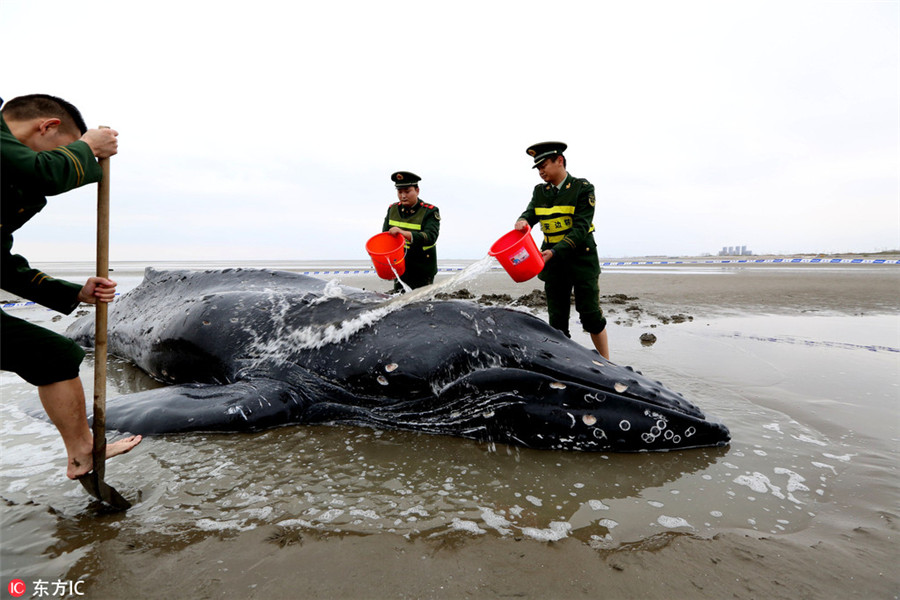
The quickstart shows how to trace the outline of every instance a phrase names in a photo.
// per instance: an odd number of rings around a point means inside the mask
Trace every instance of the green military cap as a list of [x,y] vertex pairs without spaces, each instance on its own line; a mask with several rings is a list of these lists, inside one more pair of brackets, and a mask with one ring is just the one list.
[[551,141],[549,142],[543,142],[530,146],[526,151],[528,155],[534,158],[534,164],[533,168],[537,168],[545,159],[561,155],[566,150],[567,144],[560,142]]
[[392,174],[391,179],[395,184],[395,188],[400,188],[416,186],[421,179],[420,177],[413,173],[404,171],[400,171]]

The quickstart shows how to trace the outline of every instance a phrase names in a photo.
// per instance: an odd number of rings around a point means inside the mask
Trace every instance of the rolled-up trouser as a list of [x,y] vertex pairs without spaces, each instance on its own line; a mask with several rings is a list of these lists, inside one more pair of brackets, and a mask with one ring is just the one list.
[[0,369],[14,372],[36,387],[69,380],[78,376],[80,365],[85,355],[84,350],[73,341],[59,334],[19,318],[10,316],[0,309]]
[[607,323],[599,304],[599,285],[598,281],[600,273],[599,261],[595,254],[581,256],[562,264],[554,266],[553,262],[548,263],[550,269],[540,274],[545,283],[545,292],[548,304],[549,322],[551,326],[562,331],[570,338],[569,325],[571,306],[571,299],[574,291],[576,309],[579,314],[584,330],[592,334],[598,334],[604,330]]

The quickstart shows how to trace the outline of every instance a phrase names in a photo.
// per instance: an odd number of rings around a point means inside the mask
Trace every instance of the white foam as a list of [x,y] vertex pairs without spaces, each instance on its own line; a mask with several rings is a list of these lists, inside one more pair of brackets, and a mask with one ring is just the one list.
[[597,511],[602,510],[610,510],[610,507],[604,504],[601,500],[592,499],[588,501],[589,507],[593,510]]
[[512,533],[510,528],[512,524],[508,519],[496,513],[490,508],[486,507],[482,507],[482,518],[486,526],[494,529],[504,535],[508,535]]
[[326,523],[330,522],[343,515],[345,511],[341,509],[329,509],[316,516],[316,519],[321,522]]
[[458,518],[454,518],[451,524],[452,529],[457,530],[466,531],[475,534],[483,534],[487,531],[478,526],[474,521],[464,520]]
[[612,530],[620,524],[618,522],[611,519],[601,519],[597,521],[598,525],[605,527],[610,530]]
[[826,443],[806,435],[800,435],[798,436],[791,436],[795,439],[799,441],[817,445],[822,446],[827,446]]
[[662,515],[656,519],[658,523],[664,527],[672,529],[682,527],[694,528],[684,519],[679,517],[673,517]]
[[827,453],[823,453],[824,457],[836,460],[843,462],[850,462],[853,455],[849,454],[841,455],[835,455]]
[[555,521],[550,523],[548,528],[540,529],[531,527],[523,528],[522,531],[523,535],[541,541],[557,541],[566,538],[572,526],[569,523]]

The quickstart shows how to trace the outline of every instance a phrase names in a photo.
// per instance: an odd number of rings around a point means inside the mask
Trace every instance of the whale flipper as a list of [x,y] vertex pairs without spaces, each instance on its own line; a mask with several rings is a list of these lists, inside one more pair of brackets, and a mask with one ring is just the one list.
[[223,385],[205,384],[184,384],[153,389],[118,397],[109,401],[110,408],[107,414],[107,427],[123,432],[139,427],[142,434],[180,433],[191,431],[256,431],[296,421],[305,408],[303,400],[288,382],[264,378],[254,378]]

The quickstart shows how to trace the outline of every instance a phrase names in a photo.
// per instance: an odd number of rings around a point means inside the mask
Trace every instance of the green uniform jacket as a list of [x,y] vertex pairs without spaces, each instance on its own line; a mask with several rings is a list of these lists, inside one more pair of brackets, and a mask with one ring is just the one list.
[[397,203],[390,205],[385,218],[382,231],[386,231],[395,226],[412,233],[412,242],[406,242],[405,272],[400,278],[412,288],[420,287],[432,283],[437,272],[436,244],[440,228],[440,217],[439,210],[436,206],[424,203],[421,199],[411,208],[407,208]]
[[13,135],[0,114],[0,183],[2,190],[0,197],[0,235],[2,239],[2,250],[0,254],[0,285],[4,290],[66,314],[72,312],[79,304],[77,296],[83,286],[52,278],[30,266],[24,257],[12,254],[13,233],[44,208],[48,204],[45,196],[59,194],[83,185],[99,181],[101,177],[101,170],[89,145],[81,140],[46,152],[36,152],[20,142]]
[[532,227],[539,222],[544,236],[541,250],[554,250],[554,258],[547,263],[547,268],[538,275],[543,281],[555,277],[557,271],[578,271],[580,264],[586,260],[590,263],[589,269],[595,269],[597,252],[593,233],[594,229],[593,220],[595,208],[595,197],[594,186],[585,179],[577,179],[568,173],[559,190],[550,183],[535,186],[531,202],[519,218],[527,221]]

